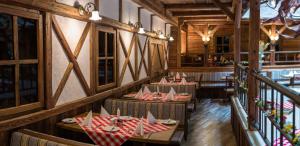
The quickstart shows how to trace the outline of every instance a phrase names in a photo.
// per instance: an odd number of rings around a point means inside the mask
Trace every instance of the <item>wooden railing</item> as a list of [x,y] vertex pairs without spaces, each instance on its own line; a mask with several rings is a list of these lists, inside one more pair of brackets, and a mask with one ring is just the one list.
[[[300,145],[300,94],[291,89],[285,86],[279,84],[267,77],[262,75],[260,72],[251,72],[250,76],[253,76],[258,86],[257,89],[257,96],[255,100],[255,121],[252,126],[255,127],[262,137],[267,145],[278,145],[282,146],[286,143],[290,143],[293,145]],[[247,67],[241,65],[237,65],[238,69],[238,77],[237,84],[241,87],[247,87],[244,82],[247,75]],[[248,107],[247,88],[239,88],[237,96],[241,104],[247,113]]]
[[236,85],[237,89],[236,89],[239,100],[245,111],[247,114],[248,108],[248,95],[247,97],[248,90],[247,77],[248,71],[248,67],[240,65],[241,64],[237,64],[237,73],[238,77],[237,75]]
[[[300,62],[300,51],[266,51],[264,52],[263,63],[265,65],[284,65],[295,64],[299,64]],[[247,62],[248,60],[248,52],[241,52],[241,60]]]

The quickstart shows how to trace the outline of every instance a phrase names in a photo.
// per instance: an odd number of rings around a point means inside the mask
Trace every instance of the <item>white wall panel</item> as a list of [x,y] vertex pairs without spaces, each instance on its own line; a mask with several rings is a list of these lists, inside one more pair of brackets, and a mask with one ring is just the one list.
[[[145,44],[147,37],[143,35],[139,35],[139,40],[142,47],[142,51],[145,45],[147,46],[145,47],[149,47],[148,46],[147,44],[149,43],[147,43]],[[147,75],[143,62],[142,65],[141,71],[139,77],[139,79],[142,79],[147,77]],[[148,55],[147,57],[148,53],[148,49],[146,48],[145,54],[144,55],[144,59],[146,63],[147,66],[148,60]],[[139,52],[138,55],[138,60],[139,64],[140,64],[142,57],[142,55],[140,51],[137,52]]]
[[99,11],[100,15],[116,20],[119,20],[119,0],[99,0]]
[[160,17],[156,16],[154,16],[153,19],[153,30],[156,31],[161,30],[165,35],[165,23]]
[[152,13],[145,9],[142,9],[141,12],[141,22],[143,26],[145,29],[146,30],[150,31],[151,29],[151,15]]
[[75,1],[78,1],[81,5],[85,6],[85,4],[87,4],[89,2],[94,2],[94,0],[56,0],[56,2],[64,4],[71,6],[73,6]]
[[128,24],[129,21],[134,24],[138,21],[138,8],[139,6],[130,0],[123,0],[123,5],[122,22]]
[[[52,57],[52,77],[53,81],[52,85],[53,89],[54,94],[64,74],[68,64],[69,64],[69,60],[66,55],[60,43],[57,38],[56,34],[52,31],[52,52],[53,50]],[[81,37],[87,22],[80,21],[75,19],[59,16],[55,15],[56,21],[57,19],[58,24],[61,29],[72,52],[74,52],[80,38]],[[73,69],[68,79],[66,84],[59,98],[58,97],[57,105],[59,105],[76,100],[87,96],[84,91]],[[88,34],[77,60],[85,79],[89,86],[90,82],[90,38],[89,34]]]
[[[120,31],[120,37],[122,37],[124,44],[128,52],[128,50],[132,39],[133,33],[125,31]],[[133,79],[131,73],[129,69],[129,66],[127,65],[125,73],[121,85],[125,85],[133,81]],[[119,69],[121,75],[122,68],[126,58],[125,57],[122,49],[120,45],[118,48],[119,54]],[[134,61],[134,47],[131,49],[133,49],[130,56],[130,60],[133,68],[133,70],[135,66]]]
[[73,69],[72,71],[64,89],[61,94],[61,95],[58,100],[56,106],[60,105],[77,100],[83,98],[87,96],[84,91]]

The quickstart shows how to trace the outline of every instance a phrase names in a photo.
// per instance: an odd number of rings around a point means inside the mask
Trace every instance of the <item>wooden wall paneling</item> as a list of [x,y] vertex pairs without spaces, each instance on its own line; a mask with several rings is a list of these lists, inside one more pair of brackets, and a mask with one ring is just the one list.
[[96,59],[94,58],[98,57],[96,55],[96,48],[97,50],[96,45],[97,47],[96,42],[97,40],[91,38],[95,38],[96,34],[96,27],[95,23],[91,23],[90,30],[90,41],[89,39],[90,45],[90,89],[92,93],[93,96],[96,92],[97,81],[96,78],[97,73],[96,70]]
[[138,43],[139,39],[137,38],[139,37],[137,33],[135,33],[136,36],[134,40],[134,46],[135,44],[134,51],[134,60],[135,68],[134,72],[135,70],[135,75],[134,79],[135,81],[139,79],[138,68],[138,62],[139,64],[138,59],[138,52],[139,48]]
[[119,0],[119,22],[123,22],[122,15],[123,17],[123,0]]
[[248,80],[248,125],[250,130],[254,129],[252,125],[254,121],[256,116],[255,109],[255,99],[257,95],[257,84],[254,78],[251,74],[255,71],[259,69],[258,56],[259,51],[260,29],[260,1],[258,0],[253,0],[251,1],[250,2],[250,13],[249,34],[249,54],[248,61],[249,63]]
[[75,73],[77,76],[84,90],[87,95],[88,96],[92,95],[92,93],[82,73],[79,65],[77,61],[77,58],[80,53],[81,49],[83,45],[87,35],[90,30],[90,27],[91,23],[87,23],[85,27],[82,35],[79,41],[73,54],[69,45],[67,42],[65,37],[61,29],[60,28],[56,19],[53,15],[52,18],[52,23],[54,31],[57,35],[58,39],[62,46],[70,62],[69,63],[62,79],[54,95],[54,99],[57,101],[70,75],[72,70],[74,69]]
[[[19,43],[18,36],[18,26],[17,22],[18,20],[17,16],[13,16],[13,33],[14,38],[13,42],[14,46],[13,44],[14,54],[15,60],[19,61],[19,48],[18,41]],[[15,90],[16,102],[16,106],[19,106],[20,104],[20,97],[19,88],[20,90],[19,85],[19,74],[20,70],[19,72],[20,64],[18,63],[16,64],[15,65]]]
[[128,66],[131,73],[133,79],[135,80],[135,71],[132,66],[130,59],[130,56],[135,43],[136,43],[136,37],[137,37],[135,33],[133,34],[130,44],[129,48],[127,49],[125,45],[121,35],[120,34],[119,32],[119,41],[123,52],[125,57],[125,59],[120,75],[119,80],[120,80],[119,84],[120,86],[122,82],[124,77],[127,66]]
[[52,95],[53,94],[52,87],[52,22],[51,17],[52,19],[52,14],[48,12],[46,12],[45,17],[45,55],[44,54],[45,58],[45,89],[46,105],[46,109],[48,109],[53,108],[56,102]]
[[37,38],[37,44],[39,49],[38,50],[38,62],[39,60],[38,66],[40,69],[38,71],[38,85],[39,89],[38,92],[38,96],[40,103],[41,107],[44,107],[45,103],[44,87],[44,77],[45,73],[43,69],[44,65],[44,48],[43,37],[44,39],[43,30],[43,17],[44,16],[40,15],[38,20],[37,31],[38,29]]
[[[147,77],[147,78],[132,82],[129,84],[125,86],[119,87],[102,92],[95,95],[89,96],[85,98],[67,103],[62,105],[57,106],[51,109],[45,110],[40,111],[26,115],[15,118],[13,118],[6,120],[0,121],[0,133],[3,132],[11,130],[30,124],[53,117],[66,112],[82,107],[95,102],[103,100],[108,97],[123,92],[132,87],[140,85],[144,83],[149,82],[150,78],[151,77]],[[2,138],[0,134],[0,139]]]

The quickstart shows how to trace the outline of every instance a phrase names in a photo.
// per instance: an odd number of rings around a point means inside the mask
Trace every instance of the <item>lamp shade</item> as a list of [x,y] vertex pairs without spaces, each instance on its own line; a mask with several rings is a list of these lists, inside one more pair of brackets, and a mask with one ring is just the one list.
[[163,33],[160,33],[159,36],[160,39],[166,39],[166,38]]
[[140,27],[138,33],[141,34],[145,34],[144,28],[142,27]]
[[174,41],[174,39],[171,35],[169,39],[170,42]]
[[90,18],[89,19],[93,21],[97,21],[102,19],[99,15],[99,11],[92,11],[92,14]]

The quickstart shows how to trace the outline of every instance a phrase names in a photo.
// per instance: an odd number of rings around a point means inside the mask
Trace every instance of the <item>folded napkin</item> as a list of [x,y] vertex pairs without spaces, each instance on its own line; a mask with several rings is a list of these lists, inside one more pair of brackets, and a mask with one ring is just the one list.
[[143,96],[143,92],[141,88],[137,94],[136,94],[134,98],[138,99],[142,97]]
[[180,83],[182,84],[186,84],[187,82],[185,78],[182,78]]
[[136,128],[135,133],[137,135],[145,136],[144,135],[144,130],[143,121],[143,117],[142,117],[139,122]]
[[153,93],[149,90],[148,86],[145,86],[143,92],[143,94],[150,94]]
[[173,93],[171,93],[171,91],[167,94],[166,99],[168,101],[173,101],[175,98]]
[[82,125],[84,126],[88,126],[86,127],[91,128],[92,124],[92,118],[93,120],[92,111],[90,111],[85,118],[83,122],[82,120]]
[[100,115],[103,116],[109,116],[110,115],[107,111],[102,105],[101,107],[101,111]]
[[120,117],[120,109],[118,107],[117,112],[117,117]]
[[159,84],[165,84],[169,82],[165,79],[165,78],[164,76],[160,81]]
[[148,111],[147,116],[147,120],[149,124],[155,124],[156,123],[156,119],[150,111]]
[[176,75],[176,79],[180,79],[181,78],[179,73],[177,71]]
[[173,94],[175,97],[176,93],[176,92],[173,87],[171,87],[169,93]]
[[183,77],[187,77],[187,76],[184,72],[182,75]]

